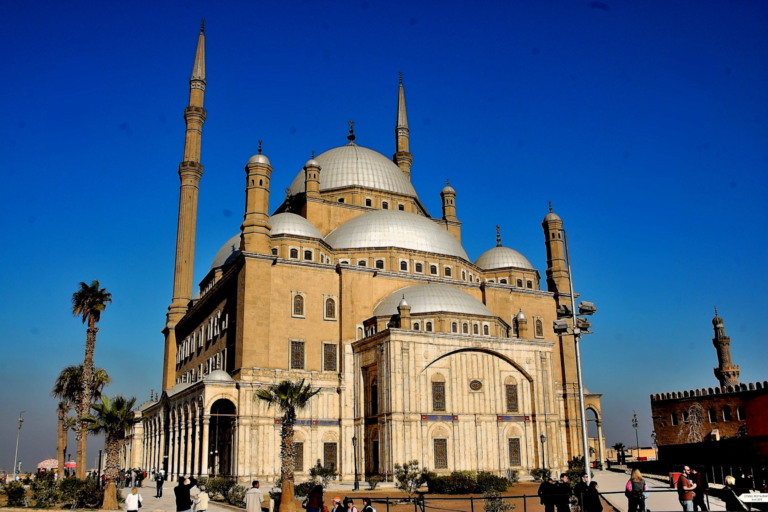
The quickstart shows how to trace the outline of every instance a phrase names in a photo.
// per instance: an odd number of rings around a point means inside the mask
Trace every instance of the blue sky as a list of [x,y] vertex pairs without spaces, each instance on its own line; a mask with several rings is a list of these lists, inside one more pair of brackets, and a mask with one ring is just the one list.
[[711,319],[714,304],[724,318],[743,382],[768,379],[764,328],[768,249],[765,238],[768,147],[768,6],[763,1],[505,1],[191,2],[5,2],[0,5],[0,33],[4,70],[0,86],[0,180],[0,264],[4,270],[0,314],[4,332],[0,411],[0,469],[12,465],[18,411],[26,410],[20,450],[25,469],[55,453],[55,401],[47,394],[61,366],[81,362],[85,327],[70,313],[70,298],[79,281],[98,279],[115,297],[101,321],[95,361],[115,378],[107,392],[135,395],[143,402],[160,384],[164,315],[171,296],[178,188],[177,166],[183,149],[183,112],[200,18],[206,17],[208,83],[195,281],[203,278],[217,249],[238,229],[242,218],[244,165],[261,140],[273,166],[273,209],[309,155],[346,143],[347,120],[354,119],[359,143],[390,156],[393,151],[397,72],[404,73],[409,111],[414,184],[431,215],[440,215],[439,193],[447,177],[456,191],[466,250],[473,259],[495,244],[494,225],[501,225],[504,244],[522,252],[544,274],[545,252],[540,224],[550,199],[569,233],[576,290],[599,306],[592,335],[583,344],[585,382],[591,391],[602,392],[607,442],[633,444],[632,410],[638,411],[641,444],[650,444],[649,393],[715,385]]

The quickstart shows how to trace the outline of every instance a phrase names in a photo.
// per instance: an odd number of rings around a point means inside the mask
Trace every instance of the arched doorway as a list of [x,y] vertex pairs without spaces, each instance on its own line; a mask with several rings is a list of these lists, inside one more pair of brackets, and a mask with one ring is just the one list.
[[229,399],[219,399],[211,405],[209,428],[208,463],[208,476],[232,476],[234,472],[234,441],[236,414],[236,407]]

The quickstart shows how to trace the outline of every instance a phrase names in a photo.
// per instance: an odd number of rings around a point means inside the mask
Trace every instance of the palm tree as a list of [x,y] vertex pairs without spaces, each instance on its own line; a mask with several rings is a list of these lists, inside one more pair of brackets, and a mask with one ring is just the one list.
[[617,460],[617,464],[621,464],[625,462],[624,457],[624,451],[626,447],[623,443],[617,443],[612,446],[612,447],[616,452]]
[[[57,407],[58,424],[57,447],[57,454],[59,474],[63,475],[64,467],[65,449],[67,445],[68,430],[73,427],[80,428],[73,418],[67,418],[73,405],[80,403],[82,391],[82,376],[83,370],[82,365],[73,365],[63,368],[53,385],[52,396],[61,399]],[[99,399],[103,389],[111,380],[106,371],[97,367],[93,372],[91,388],[91,394],[94,399]]]
[[100,403],[91,406],[93,414],[84,418],[90,432],[105,434],[105,452],[106,456],[105,471],[105,477],[106,483],[103,503],[101,508],[105,510],[118,510],[119,506],[117,500],[116,481],[119,469],[119,455],[124,443],[127,432],[131,430],[134,424],[139,420],[132,409],[135,404],[136,398],[127,399],[117,394],[112,400],[103,395]]
[[[74,316],[81,316],[83,323],[87,323],[85,354],[83,364],[82,381],[86,383],[91,382],[94,368],[94,357],[97,329],[96,325],[100,320],[101,313],[106,307],[107,303],[111,302],[111,293],[100,287],[99,280],[93,280],[90,286],[83,282],[79,283],[80,289],[72,295],[72,311]],[[90,386],[83,385],[80,400],[77,405],[77,414],[81,419],[81,424],[77,431],[77,465],[76,474],[78,478],[85,478],[86,468],[87,426],[82,419],[90,410],[92,398]]]
[[296,382],[286,380],[276,384],[257,390],[256,397],[266,402],[270,408],[273,404],[282,413],[281,424],[281,446],[280,450],[281,466],[281,498],[279,512],[295,512],[294,477],[295,452],[294,447],[294,427],[297,416],[297,411],[306,408],[311,398],[318,393],[320,389],[313,389],[303,380]]

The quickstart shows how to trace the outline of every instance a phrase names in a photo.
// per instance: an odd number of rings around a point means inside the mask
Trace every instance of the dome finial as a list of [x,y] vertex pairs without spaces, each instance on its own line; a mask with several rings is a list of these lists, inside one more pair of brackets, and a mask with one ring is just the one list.
[[552,203],[551,201],[547,202],[549,203],[549,212],[551,213],[553,210]]
[[498,225],[495,226],[496,232],[496,245],[497,247],[501,247],[502,246],[500,230],[500,226]]
[[403,73],[401,72],[398,73],[399,77],[399,84],[402,85],[403,83]]
[[200,33],[203,34],[204,34],[205,28],[205,18],[202,18],[201,21]]
[[262,145],[263,141],[262,140],[258,140],[258,154],[262,154]]
[[348,123],[350,127],[349,130],[349,134],[346,138],[351,142],[349,143],[353,143],[356,138],[355,134],[354,133],[354,121],[350,120]]
[[315,157],[315,150],[312,150],[311,154],[311,158],[314,159]]

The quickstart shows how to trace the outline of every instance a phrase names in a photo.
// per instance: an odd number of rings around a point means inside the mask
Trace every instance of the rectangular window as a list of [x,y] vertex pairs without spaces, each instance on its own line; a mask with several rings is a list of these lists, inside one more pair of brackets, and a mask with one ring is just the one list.
[[447,439],[434,439],[434,451],[435,469],[448,469]]
[[509,458],[509,462],[510,466],[521,466],[521,451],[520,438],[508,438]]
[[446,411],[445,390],[445,382],[432,382],[432,389],[433,411]]
[[516,384],[505,385],[506,391],[506,404],[507,412],[518,412],[519,408],[518,401],[518,392]]
[[338,451],[336,443],[324,443],[323,450],[324,460],[323,464],[325,468],[337,468],[337,455]]
[[305,360],[304,341],[291,340],[290,363],[290,369],[304,369],[305,365]]
[[323,371],[337,371],[337,345],[328,343],[323,345]]
[[294,442],[295,462],[295,472],[304,472],[304,442]]

